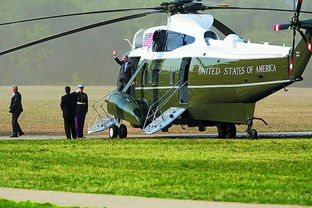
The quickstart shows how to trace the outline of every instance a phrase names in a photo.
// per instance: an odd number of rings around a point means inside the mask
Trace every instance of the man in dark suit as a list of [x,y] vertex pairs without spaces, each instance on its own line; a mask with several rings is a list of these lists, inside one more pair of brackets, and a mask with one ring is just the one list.
[[12,115],[12,123],[13,133],[10,137],[12,138],[24,135],[24,133],[21,128],[18,122],[18,119],[20,115],[23,111],[22,102],[22,97],[20,93],[18,91],[18,87],[17,85],[13,85],[12,88],[13,93],[13,97],[11,99],[11,103],[9,109],[9,111]]
[[[127,84],[131,78],[134,72],[134,67],[133,63],[129,62],[129,57],[126,55],[123,56],[122,60],[118,60],[120,59],[116,56],[116,52],[114,49],[113,53],[113,57],[117,63],[121,66],[119,72],[117,80],[117,87],[119,91],[122,91]],[[130,87],[127,91],[128,95],[129,93]],[[135,83],[132,83],[132,85],[135,85]]]
[[75,119],[76,107],[76,103],[75,96],[74,94],[70,94],[70,88],[71,87],[67,86],[65,88],[65,95],[61,97],[61,101],[60,106],[63,112],[64,124],[65,131],[67,139],[71,139],[71,134],[73,139],[76,139]]

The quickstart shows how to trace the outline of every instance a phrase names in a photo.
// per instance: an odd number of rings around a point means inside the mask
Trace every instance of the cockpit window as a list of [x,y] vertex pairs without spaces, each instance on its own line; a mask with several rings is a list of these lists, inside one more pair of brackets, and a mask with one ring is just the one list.
[[205,31],[204,37],[205,41],[209,46],[209,40],[211,39],[218,40],[219,38],[217,34],[215,32],[211,31],[207,31],[206,33]]
[[155,32],[153,38],[153,51],[158,52],[165,52],[172,51],[180,47],[191,44],[195,41],[195,38],[191,36],[189,36],[185,34],[175,32],[167,30],[159,30]]

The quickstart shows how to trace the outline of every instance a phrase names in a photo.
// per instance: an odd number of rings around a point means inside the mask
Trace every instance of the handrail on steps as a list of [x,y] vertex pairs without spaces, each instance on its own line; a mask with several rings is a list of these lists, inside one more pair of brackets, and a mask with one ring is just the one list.
[[[144,123],[143,128],[144,129],[146,128],[147,122],[149,119],[153,117],[152,121],[154,121],[156,118],[158,112],[164,105],[168,103],[176,92],[188,83],[188,81],[184,82],[181,86],[180,84],[182,83],[183,79],[181,79],[174,85],[163,95],[155,102],[150,106]],[[154,106],[159,103],[160,100],[164,98],[165,96],[166,98],[163,102],[156,107],[155,112],[153,109]],[[173,93],[171,93],[171,95],[167,97],[167,95],[174,89]],[[164,120],[163,116],[162,119]],[[152,115],[151,113],[152,111]]]

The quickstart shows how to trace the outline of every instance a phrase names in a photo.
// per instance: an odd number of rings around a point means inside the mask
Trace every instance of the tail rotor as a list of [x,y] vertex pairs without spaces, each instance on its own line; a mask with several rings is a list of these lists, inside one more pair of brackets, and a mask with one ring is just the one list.
[[[298,0],[296,8],[294,8],[294,15],[290,23],[286,24],[278,24],[274,26],[274,31],[278,31],[282,30],[291,29],[293,30],[293,41],[292,46],[291,57],[289,65],[289,74],[292,74],[293,72],[294,61],[295,47],[296,37],[296,33],[299,32],[306,44],[310,52],[312,53],[312,47],[310,42],[305,35],[301,30],[302,28],[305,29],[311,28],[311,24],[312,22],[310,20],[300,21],[299,18],[300,15],[303,2],[303,0]],[[295,0],[294,1],[294,6],[295,4]]]

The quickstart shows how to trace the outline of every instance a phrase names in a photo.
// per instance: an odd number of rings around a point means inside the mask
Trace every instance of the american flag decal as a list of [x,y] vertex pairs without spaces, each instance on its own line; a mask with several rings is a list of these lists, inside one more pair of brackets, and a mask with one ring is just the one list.
[[152,46],[153,42],[153,37],[154,33],[149,33],[145,34],[145,35],[143,43],[143,47],[148,47]]

